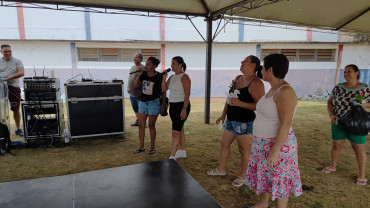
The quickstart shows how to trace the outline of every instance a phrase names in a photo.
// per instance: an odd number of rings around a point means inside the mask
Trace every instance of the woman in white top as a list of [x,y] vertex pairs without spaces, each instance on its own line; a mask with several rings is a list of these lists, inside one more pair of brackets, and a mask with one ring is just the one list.
[[271,90],[257,102],[256,108],[258,113],[253,125],[253,138],[250,157],[246,175],[246,183],[251,189],[256,189],[257,194],[261,194],[260,200],[252,207],[257,208],[264,208],[268,207],[270,195],[274,201],[277,197],[277,207],[282,208],[287,207],[289,194],[296,196],[302,195],[302,191],[298,161],[297,141],[292,128],[292,122],[297,104],[297,98],[294,89],[284,79],[289,67],[289,60],[282,54],[272,54],[264,58],[264,66],[262,70],[263,79],[271,84]]
[[[186,68],[186,65],[182,57],[177,56],[172,59],[171,66],[173,72],[175,72],[175,75],[170,76],[166,82],[167,74],[163,75],[162,88],[164,90],[170,90],[169,101],[170,105],[169,112],[172,122],[172,143],[171,154],[169,159],[186,158],[187,157],[185,148],[185,144],[184,123],[188,116],[190,112],[190,101],[191,81],[189,77],[185,72]],[[180,148],[178,151],[177,149],[180,144]]]

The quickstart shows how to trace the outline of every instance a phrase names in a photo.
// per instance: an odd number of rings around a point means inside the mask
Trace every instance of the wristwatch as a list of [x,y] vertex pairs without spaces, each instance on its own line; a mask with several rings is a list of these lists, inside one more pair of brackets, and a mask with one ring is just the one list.
[[187,107],[183,106],[182,109],[187,109]]

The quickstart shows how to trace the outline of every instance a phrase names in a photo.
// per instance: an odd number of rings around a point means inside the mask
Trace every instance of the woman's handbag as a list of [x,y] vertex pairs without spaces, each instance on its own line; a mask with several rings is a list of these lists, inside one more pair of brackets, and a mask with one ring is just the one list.
[[[169,105],[169,100],[167,96],[165,99],[165,108],[164,112],[160,112],[160,115],[163,116],[167,116],[168,114],[167,110]],[[162,101],[163,103],[162,97],[163,96],[160,97],[161,105],[162,107]]]
[[346,131],[347,132],[351,134],[363,136],[367,135],[370,131],[370,113],[363,109],[361,105],[351,103],[351,110],[344,114],[339,120],[339,122],[341,125]]

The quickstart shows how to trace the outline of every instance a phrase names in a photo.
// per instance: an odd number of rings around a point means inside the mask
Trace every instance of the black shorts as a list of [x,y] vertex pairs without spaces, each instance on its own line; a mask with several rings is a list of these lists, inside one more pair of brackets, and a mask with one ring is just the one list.
[[182,120],[181,119],[180,115],[184,104],[184,102],[179,102],[177,103],[170,103],[169,111],[170,117],[172,121],[172,130],[179,131],[183,128],[184,123],[189,115],[190,111],[190,102],[186,109],[187,115],[186,119]]

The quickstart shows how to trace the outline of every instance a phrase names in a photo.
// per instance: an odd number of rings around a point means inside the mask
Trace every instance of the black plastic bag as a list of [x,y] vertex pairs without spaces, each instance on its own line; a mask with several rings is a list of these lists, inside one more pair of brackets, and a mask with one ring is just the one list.
[[7,126],[1,123],[0,124],[0,155],[7,153],[10,153],[11,147],[11,145],[10,134]]
[[339,121],[340,124],[348,133],[356,135],[364,136],[368,134],[370,130],[370,112],[365,111],[362,107],[361,105],[355,105],[351,103],[351,110],[349,111],[340,118]]

